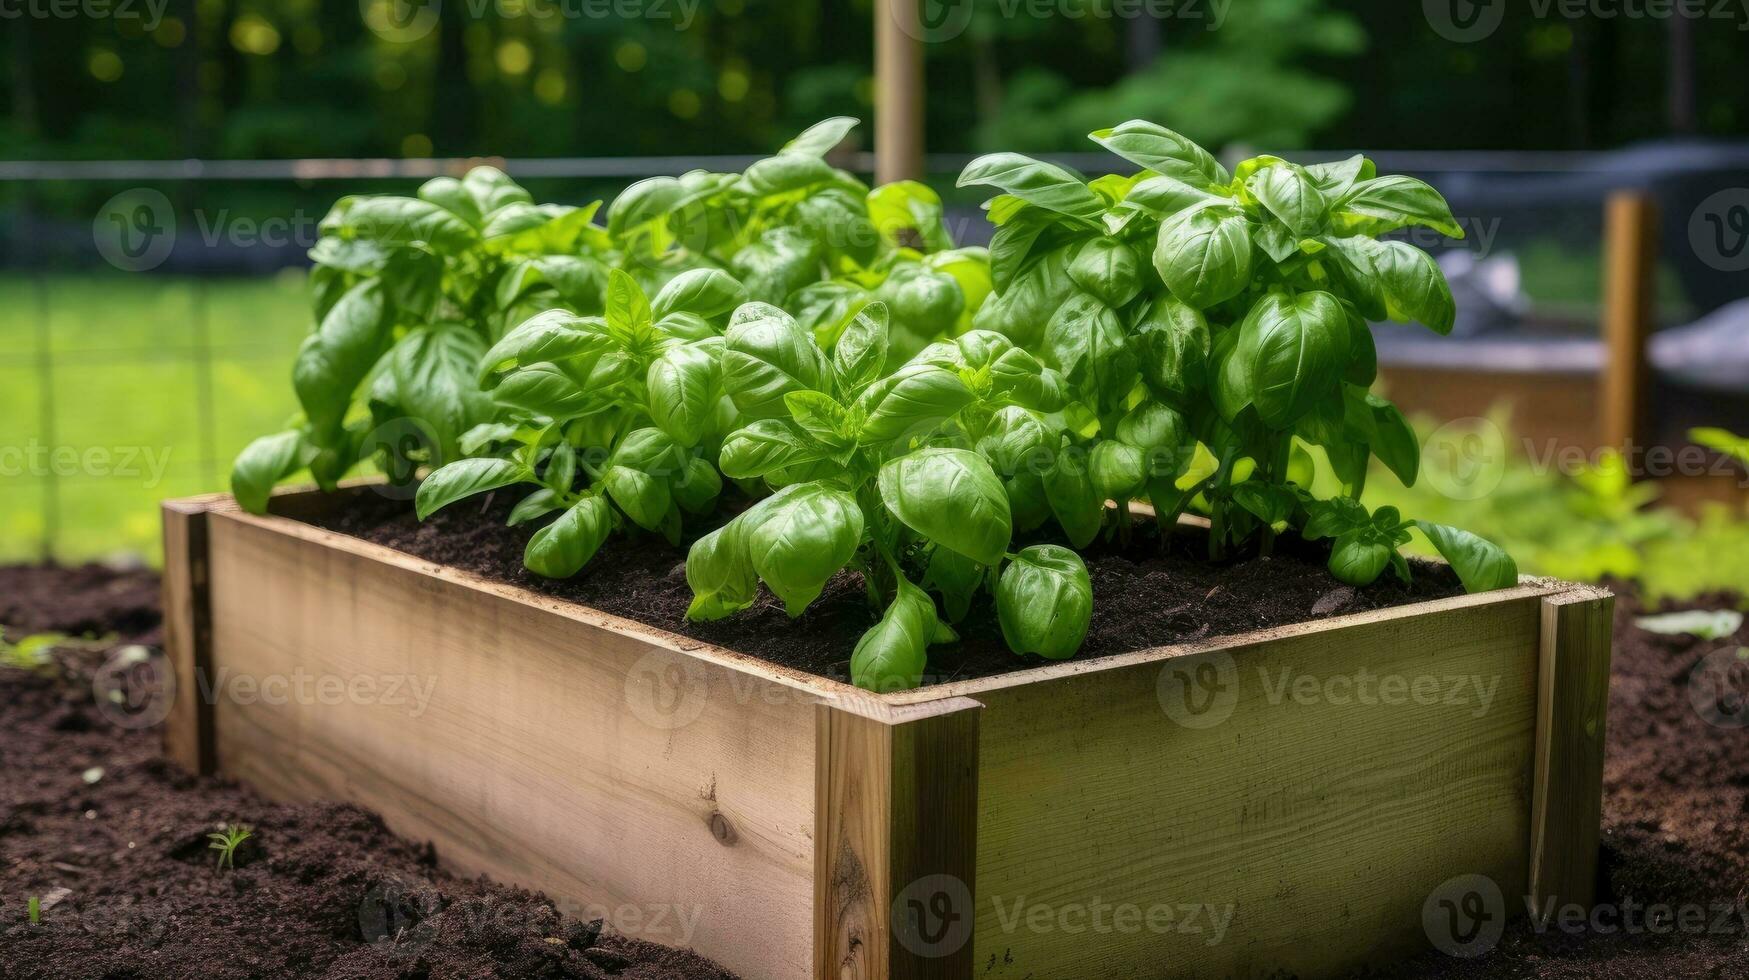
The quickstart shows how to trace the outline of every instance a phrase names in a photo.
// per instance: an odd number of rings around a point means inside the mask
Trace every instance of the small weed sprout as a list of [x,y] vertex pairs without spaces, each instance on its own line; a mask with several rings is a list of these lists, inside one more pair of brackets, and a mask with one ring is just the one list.
[[234,857],[237,848],[254,834],[252,829],[245,825],[226,825],[222,831],[209,833],[209,849],[219,851],[215,871],[222,871],[228,866],[234,869]]
[[28,917],[30,925],[35,926],[40,925],[41,915],[41,898],[36,896],[31,896],[28,900],[27,904],[28,908]]

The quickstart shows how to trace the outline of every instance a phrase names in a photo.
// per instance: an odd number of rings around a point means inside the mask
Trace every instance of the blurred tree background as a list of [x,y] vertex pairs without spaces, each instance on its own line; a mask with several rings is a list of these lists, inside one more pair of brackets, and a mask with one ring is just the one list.
[[[0,76],[0,144],[12,159],[358,156],[544,156],[763,152],[810,121],[832,114],[872,115],[872,0],[642,0],[629,19],[604,0],[134,0],[122,16],[13,16],[3,21],[8,67]],[[1737,83],[1743,19],[1564,18],[1515,3],[1487,43],[1455,44],[1431,28],[1422,3],[1405,0],[958,0],[972,5],[965,28],[928,47],[929,147],[937,151],[1084,149],[1087,130],[1133,116],[1154,119],[1212,145],[1241,142],[1274,148],[1525,149],[1603,148],[1670,134],[1741,135],[1749,118],[1749,91]],[[420,1],[436,14],[428,32],[397,26],[421,14]]]

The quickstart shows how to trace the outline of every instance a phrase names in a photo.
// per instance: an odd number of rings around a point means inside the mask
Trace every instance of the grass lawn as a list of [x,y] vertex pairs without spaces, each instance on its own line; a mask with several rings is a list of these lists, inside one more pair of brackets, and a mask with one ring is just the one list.
[[[159,553],[157,500],[225,488],[230,459],[250,439],[280,426],[297,409],[288,379],[292,357],[309,324],[302,273],[252,279],[193,279],[95,273],[75,275],[0,275],[0,561],[53,556],[65,561],[132,553],[156,562]],[[202,350],[211,358],[203,371]]]

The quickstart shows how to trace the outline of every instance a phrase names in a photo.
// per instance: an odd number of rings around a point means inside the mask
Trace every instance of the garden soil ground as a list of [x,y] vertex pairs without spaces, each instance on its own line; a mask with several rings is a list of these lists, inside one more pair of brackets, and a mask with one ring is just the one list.
[[[157,585],[149,573],[0,567],[0,620],[11,637],[48,630],[104,636],[100,642],[59,650],[47,671],[0,670],[0,978],[332,978],[721,978],[729,975],[693,956],[605,934],[538,895],[443,873],[429,844],[397,839],[369,811],[339,803],[291,806],[266,802],[244,785],[190,776],[159,756],[156,733],[114,726],[92,703],[90,675],[116,645],[158,641]],[[1618,615],[1609,735],[1600,895],[1613,907],[1633,909],[1638,928],[1540,932],[1520,919],[1491,954],[1469,961],[1432,953],[1370,977],[1749,979],[1743,910],[1749,898],[1749,730],[1709,725],[1693,707],[1688,681],[1696,661],[1727,644],[1648,635],[1631,625],[1637,604],[1624,597]],[[236,870],[216,873],[204,834],[229,822],[250,824],[256,836],[239,850]],[[1658,904],[1707,908],[1706,926],[1665,935],[1646,927],[1645,909]],[[40,926],[27,925],[26,897],[46,898]],[[1715,608],[1735,598],[1715,597],[1698,605]],[[1749,643],[1747,630],[1729,645]]]
[[[482,502],[463,502],[418,522],[407,503],[358,489],[350,505],[336,508],[318,522],[322,526],[456,567],[823,676],[848,680],[850,652],[876,619],[859,574],[847,571],[836,576],[800,619],[790,620],[781,602],[764,590],[753,608],[718,622],[690,623],[683,617],[692,597],[685,579],[685,551],[653,535],[614,535],[577,578],[546,580],[525,570],[521,556],[533,529],[503,526],[516,497],[504,492]],[[1447,566],[1418,563],[1408,585],[1388,573],[1372,586],[1357,590],[1336,584],[1326,569],[1328,548],[1285,539],[1273,558],[1212,564],[1206,558],[1206,536],[1188,527],[1162,541],[1153,521],[1137,521],[1130,543],[1098,542],[1083,551],[1098,601],[1080,659],[1245,632],[1458,594],[1463,589]],[[964,642],[931,648],[927,684],[1002,674],[1049,663],[1038,656],[1017,656],[1006,647],[987,591],[956,627]],[[697,521],[687,531],[695,538],[713,529],[709,521]],[[1054,540],[1022,538],[1023,544]]]

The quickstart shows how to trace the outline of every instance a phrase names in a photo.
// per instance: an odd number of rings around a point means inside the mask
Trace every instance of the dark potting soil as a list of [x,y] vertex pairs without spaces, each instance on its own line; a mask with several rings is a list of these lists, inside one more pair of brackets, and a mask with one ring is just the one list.
[[[277,805],[230,781],[190,776],[160,756],[157,731],[116,727],[90,700],[90,648],[58,650],[53,670],[0,671],[0,979],[230,980],[316,977],[332,980],[589,977],[724,978],[729,975],[694,956],[606,934],[591,940],[591,927],[539,895],[445,874],[432,847],[395,838],[372,813],[344,804]],[[1749,977],[1744,907],[1749,901],[1749,726],[1714,725],[1696,709],[1691,678],[1697,662],[1749,644],[1749,628],[1717,642],[1648,634],[1632,625],[1640,605],[1626,592],[1618,600],[1608,729],[1599,900],[1629,913],[1634,926],[1538,931],[1521,915],[1489,953],[1466,961],[1432,952],[1364,977],[1583,980],[1742,980]],[[105,637],[91,646],[153,641],[157,635],[156,580],[150,574],[81,569],[0,567],[0,622],[9,637],[49,630]],[[240,850],[237,870],[216,873],[203,835],[223,823],[248,823],[257,835]],[[1701,928],[1648,928],[1645,909],[1656,906],[1706,910]],[[1732,703],[1703,703],[1715,720],[1749,722],[1742,688]],[[1744,607],[1742,596],[1712,596],[1680,608]],[[45,900],[40,926],[26,924],[26,902],[33,894]],[[399,941],[379,939],[385,920],[408,926]],[[103,767],[95,783],[83,776],[92,767]]]
[[[297,806],[268,802],[242,784],[190,775],[161,756],[158,731],[121,727],[93,703],[91,677],[110,649],[158,640],[158,576],[149,572],[117,573],[91,565],[83,568],[0,567],[0,624],[11,639],[46,631],[101,637],[56,650],[52,664],[30,671],[0,666],[0,980],[162,980],[276,980],[311,977],[327,980],[455,980],[481,978],[732,980],[733,975],[691,953],[617,936],[581,909],[568,909],[537,894],[451,875],[438,868],[432,846],[395,838],[377,815],[353,805],[328,802]],[[231,823],[254,829],[236,853],[235,869],[218,872],[205,835]],[[28,898],[41,899],[40,924],[28,923]]]
[[[521,555],[534,527],[508,528],[503,523],[517,497],[505,491],[478,502],[457,504],[419,523],[408,503],[362,489],[315,521],[317,525],[489,578],[568,600],[821,676],[846,680],[854,644],[876,620],[859,573],[842,571],[800,618],[791,621],[780,601],[763,589],[755,607],[721,621],[694,624],[683,617],[692,597],[683,573],[687,546],[725,520],[693,521],[680,548],[649,534],[614,535],[579,576],[564,580],[544,579],[525,570]],[[1080,660],[1456,595],[1463,589],[1446,566],[1415,562],[1413,581],[1406,585],[1389,574],[1362,590],[1341,586],[1327,572],[1328,547],[1284,538],[1273,557],[1209,563],[1205,537],[1193,529],[1179,529],[1162,541],[1153,521],[1137,521],[1129,544],[1102,541],[1083,551],[1094,586],[1094,614]],[[985,592],[957,628],[961,643],[931,647],[927,684],[986,677],[1047,664],[1043,657],[1014,655],[1003,642],[993,603]],[[1056,540],[1040,534],[1022,544]]]

